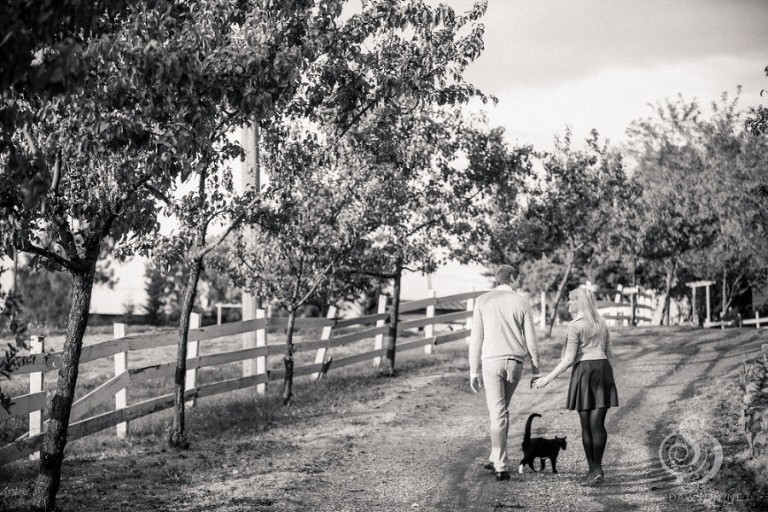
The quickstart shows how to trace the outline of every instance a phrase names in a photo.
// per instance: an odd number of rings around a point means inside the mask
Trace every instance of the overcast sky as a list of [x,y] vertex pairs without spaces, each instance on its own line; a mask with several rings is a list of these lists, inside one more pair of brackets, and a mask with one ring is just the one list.
[[[768,0],[489,0],[489,8],[483,20],[485,27],[485,52],[468,70],[468,78],[482,90],[498,97],[500,103],[489,111],[492,123],[506,127],[510,140],[544,149],[551,147],[553,134],[562,132],[567,123],[581,139],[593,127],[616,143],[625,139],[625,130],[630,120],[651,114],[649,104],[681,93],[686,100],[697,99],[706,106],[726,91],[734,95],[738,85],[743,86],[741,105],[768,104],[768,97],[760,98],[761,88],[768,89],[764,69],[768,63]],[[458,12],[467,9],[474,2],[467,0],[447,0]]]

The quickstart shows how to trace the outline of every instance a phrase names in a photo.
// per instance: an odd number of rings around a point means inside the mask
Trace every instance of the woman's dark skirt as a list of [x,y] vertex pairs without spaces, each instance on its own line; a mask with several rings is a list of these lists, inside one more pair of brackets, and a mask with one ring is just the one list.
[[607,359],[599,359],[597,360],[583,360],[575,364],[573,368],[566,407],[570,410],[591,410],[601,408],[618,407],[618,395],[614,380],[612,368]]

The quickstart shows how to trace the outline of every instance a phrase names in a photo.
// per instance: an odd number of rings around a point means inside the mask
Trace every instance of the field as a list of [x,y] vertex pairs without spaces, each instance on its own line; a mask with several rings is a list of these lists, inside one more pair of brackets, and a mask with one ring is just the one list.
[[[534,435],[568,435],[569,446],[558,462],[560,472],[514,474],[511,482],[497,482],[480,467],[488,454],[487,423],[484,399],[469,392],[466,347],[463,340],[435,348],[433,356],[414,351],[398,356],[400,372],[397,378],[382,378],[369,363],[340,369],[321,381],[297,380],[294,404],[283,408],[274,385],[263,398],[248,390],[200,400],[187,414],[191,448],[182,452],[165,449],[169,410],[131,423],[131,436],[118,440],[111,429],[69,444],[58,503],[62,511],[143,510],[194,511],[372,511],[555,510],[657,511],[672,510],[764,510],[768,504],[761,461],[746,461],[746,441],[739,427],[740,402],[739,369],[744,356],[755,357],[768,338],[764,330],[697,330],[685,328],[652,328],[615,331],[617,362],[615,366],[621,405],[608,415],[609,442],[605,459],[606,483],[598,488],[580,488],[576,479],[585,470],[577,414],[562,409],[568,382],[565,375],[540,392],[520,385],[513,401],[510,433],[511,453],[516,455],[527,415],[536,411],[544,416],[534,424]],[[700,486],[677,485],[674,477],[662,468],[658,454],[661,441],[682,423],[693,420],[721,443],[726,459],[715,478]],[[34,480],[36,465],[25,460],[0,469],[1,510],[24,510]],[[560,333],[542,342],[544,370],[554,367],[560,347]],[[82,379],[96,383],[113,372],[108,360],[85,368]],[[235,376],[240,369],[234,365],[218,375],[201,375],[201,379],[219,379],[227,373]],[[160,362],[174,351],[146,354],[147,361]],[[129,396],[129,403],[144,393],[158,392],[149,385]],[[219,347],[201,348],[202,353],[217,351]]]

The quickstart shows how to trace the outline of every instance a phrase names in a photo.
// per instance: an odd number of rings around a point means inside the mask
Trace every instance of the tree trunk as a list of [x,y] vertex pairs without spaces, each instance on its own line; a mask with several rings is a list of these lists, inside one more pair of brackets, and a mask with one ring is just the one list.
[[388,326],[388,334],[386,352],[386,363],[382,371],[383,374],[389,376],[395,376],[395,361],[399,319],[399,312],[401,289],[401,281],[403,269],[402,261],[398,260],[396,264],[394,283],[392,311],[390,318],[390,322]]
[[667,268],[665,283],[665,287],[661,317],[659,323],[660,326],[664,324],[665,315],[668,327],[670,324],[670,297],[672,285],[674,279],[676,268],[676,262],[672,261],[671,267]]
[[569,257],[567,266],[563,277],[558,287],[553,304],[552,313],[546,334],[546,337],[550,337],[552,332],[555,321],[557,317],[557,313],[560,301],[571,272],[574,262],[574,255],[570,255]]
[[737,295],[746,291],[748,289],[740,290],[739,288],[739,284],[744,277],[743,273],[737,276],[732,284],[730,291],[727,296],[727,299],[724,305],[726,309],[730,307]]
[[192,260],[188,275],[186,288],[182,305],[179,327],[179,340],[177,348],[177,359],[174,383],[174,420],[168,443],[171,448],[187,449],[189,445],[185,430],[185,394],[187,363],[187,349],[190,319],[196,296],[198,281],[202,271],[203,263],[202,257],[197,257]]
[[71,407],[73,402],[78,374],[78,368],[82,345],[83,336],[87,326],[98,251],[98,246],[96,252],[85,271],[71,273],[72,283],[71,300],[67,330],[56,387],[47,405],[49,416],[45,430],[41,451],[40,468],[33,495],[33,502],[36,508],[46,511],[54,511],[61,477],[61,469],[67,438]]
[[284,365],[285,371],[282,397],[284,406],[290,402],[292,396],[293,370],[294,369],[293,348],[293,337],[295,324],[296,308],[292,308],[289,312],[288,323],[286,330],[286,349],[284,357]]
[[18,254],[18,250],[14,249],[13,260],[13,273],[12,286],[11,290],[15,295],[17,292],[18,268],[19,260]]
[[721,303],[722,307],[721,312],[721,329],[725,330],[725,325],[727,309],[728,305],[727,296],[727,269],[724,268],[722,275],[722,298]]

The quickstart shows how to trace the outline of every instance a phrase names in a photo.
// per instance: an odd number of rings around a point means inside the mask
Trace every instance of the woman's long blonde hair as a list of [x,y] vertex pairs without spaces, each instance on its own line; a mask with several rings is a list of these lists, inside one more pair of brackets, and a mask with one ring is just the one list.
[[576,288],[570,292],[569,297],[573,299],[578,310],[585,319],[592,324],[596,331],[600,331],[607,332],[608,328],[607,323],[598,310],[594,293],[590,290],[586,288]]

